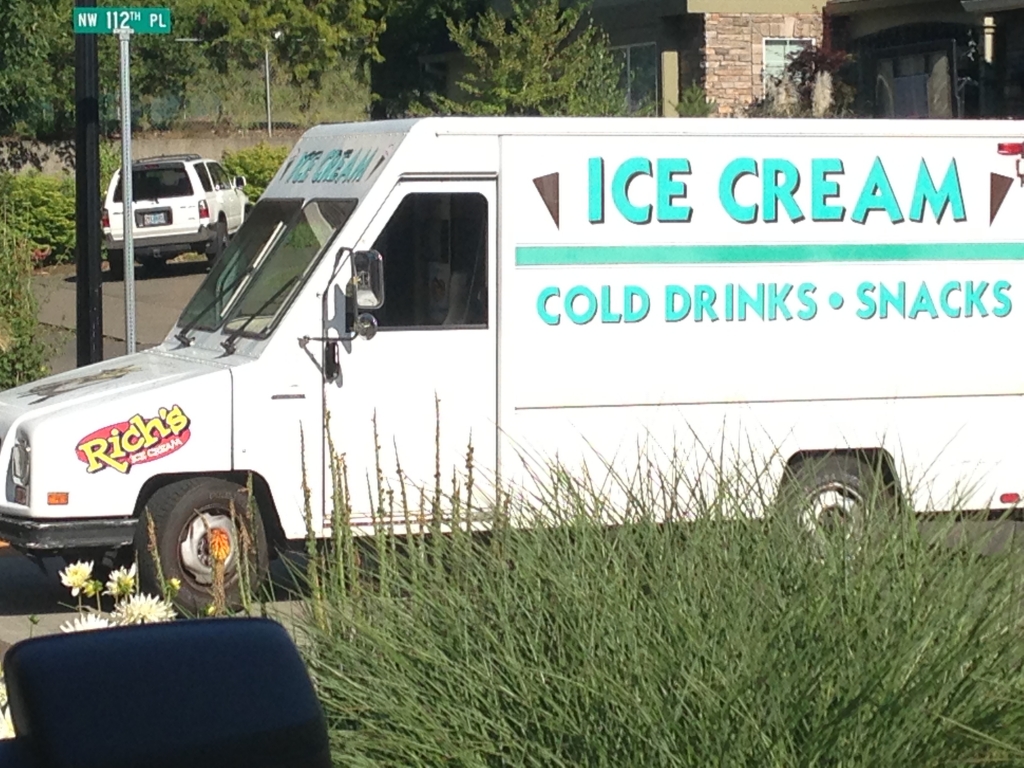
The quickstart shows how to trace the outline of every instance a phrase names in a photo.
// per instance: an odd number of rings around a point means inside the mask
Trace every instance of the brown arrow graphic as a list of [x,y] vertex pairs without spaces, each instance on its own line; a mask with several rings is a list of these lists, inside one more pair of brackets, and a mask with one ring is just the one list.
[[992,224],[1013,182],[1013,178],[994,173],[990,173],[990,225]]
[[532,180],[553,220],[557,227],[560,227],[559,218],[559,175],[558,172],[539,177]]

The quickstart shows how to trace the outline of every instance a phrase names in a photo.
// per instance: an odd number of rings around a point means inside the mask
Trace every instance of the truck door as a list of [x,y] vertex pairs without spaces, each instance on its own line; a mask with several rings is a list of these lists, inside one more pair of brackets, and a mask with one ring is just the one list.
[[[496,180],[401,181],[355,247],[378,250],[383,255],[385,296],[383,306],[373,313],[379,329],[373,339],[358,338],[340,345],[340,377],[325,385],[325,421],[335,455],[344,455],[354,523],[367,520],[377,505],[374,424],[375,418],[385,483],[394,493],[396,515],[402,516],[396,457],[406,479],[410,507],[418,507],[421,487],[428,501],[432,496],[435,472],[435,395],[440,408],[440,468],[444,491],[450,491],[453,468],[465,471],[467,448],[472,440],[474,464],[493,478],[497,449]],[[328,335],[344,328],[345,307],[341,289],[334,289],[328,303]],[[478,504],[486,485],[484,472],[478,471],[474,479]],[[325,498],[332,499],[331,473],[327,472]]]

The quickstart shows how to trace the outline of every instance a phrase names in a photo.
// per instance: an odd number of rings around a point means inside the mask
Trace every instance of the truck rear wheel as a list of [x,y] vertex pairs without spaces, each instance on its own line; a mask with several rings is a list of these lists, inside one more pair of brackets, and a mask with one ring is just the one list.
[[159,563],[164,580],[177,579],[181,585],[176,600],[181,610],[194,615],[202,613],[216,603],[215,572],[215,556],[219,551],[224,559],[223,587],[226,607],[235,610],[243,605],[242,584],[250,590],[256,590],[265,580],[269,565],[267,541],[258,510],[253,507],[249,514],[249,499],[244,486],[218,478],[191,478],[174,482],[157,490],[150,499],[140,520],[135,540],[135,549],[138,557],[140,583],[144,591],[161,595],[160,573],[150,551],[147,513],[152,517]]
[[795,515],[800,528],[806,531],[818,544],[823,545],[826,538],[838,538],[850,543],[855,547],[860,546],[867,531],[869,516],[879,514],[892,515],[898,510],[895,490],[887,484],[880,469],[864,458],[851,454],[829,454],[821,457],[803,459],[790,468],[780,491],[778,503],[782,514]]

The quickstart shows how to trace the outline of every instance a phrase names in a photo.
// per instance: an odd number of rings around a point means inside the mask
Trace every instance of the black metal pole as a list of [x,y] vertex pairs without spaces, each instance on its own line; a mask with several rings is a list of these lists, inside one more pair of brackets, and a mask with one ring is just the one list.
[[[101,240],[100,221],[99,98],[99,82],[97,40],[96,34],[75,34],[76,100],[76,143],[75,147],[76,195],[76,250],[77,272],[76,292],[77,362],[79,367],[101,361],[103,357]],[[76,5],[80,7],[94,7],[97,0],[77,0]]]

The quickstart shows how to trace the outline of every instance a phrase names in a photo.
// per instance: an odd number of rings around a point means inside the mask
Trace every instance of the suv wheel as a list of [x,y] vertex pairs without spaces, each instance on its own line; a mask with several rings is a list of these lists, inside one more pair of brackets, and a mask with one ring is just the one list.
[[229,238],[227,224],[224,219],[218,219],[215,229],[215,235],[207,254],[210,262],[213,263],[222,255],[227,246]]
[[144,256],[137,259],[143,267],[148,275],[157,276],[164,275],[167,271],[167,266],[166,259],[153,256]]
[[124,254],[123,250],[108,250],[107,254],[108,266],[108,272],[112,280],[120,281],[123,280],[125,275]]

